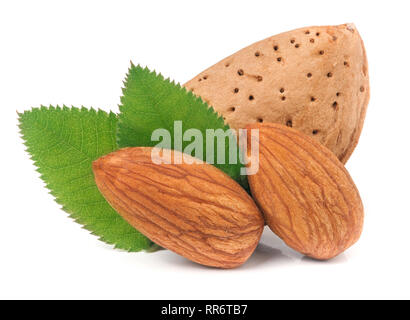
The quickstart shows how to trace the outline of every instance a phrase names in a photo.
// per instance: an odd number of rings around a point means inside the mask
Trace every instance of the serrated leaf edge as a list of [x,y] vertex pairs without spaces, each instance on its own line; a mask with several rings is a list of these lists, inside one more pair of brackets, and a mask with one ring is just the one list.
[[27,145],[27,139],[22,127],[23,126],[22,119],[23,116],[34,112],[39,112],[43,110],[50,111],[50,110],[55,111],[61,110],[62,111],[77,112],[90,111],[106,117],[108,119],[113,116],[118,118],[118,115],[111,111],[107,112],[101,109],[95,110],[93,107],[87,108],[83,106],[80,108],[74,106],[68,107],[64,104],[61,108],[59,105],[54,106],[50,105],[47,107],[43,105],[39,107],[33,107],[29,110],[26,110],[22,112],[17,111],[18,119],[18,125],[20,137],[23,141],[23,143],[26,147],[25,151],[29,156],[29,158],[33,163],[36,168],[35,170],[39,173],[41,179],[49,191],[48,194],[51,195],[56,203],[61,206],[61,209],[67,213],[69,218],[80,225],[82,229],[87,230],[91,234],[97,237],[97,239],[109,245],[112,245],[114,249],[121,250],[128,252],[139,252],[143,251],[148,252],[155,252],[159,246],[152,242],[152,244],[146,249],[132,249],[131,247],[127,248],[118,247],[116,243],[108,240],[103,236],[98,235],[90,229],[90,224],[83,223],[80,218],[75,217],[75,213],[68,209],[54,193],[41,170],[38,161],[30,150],[30,146]]
[[[151,75],[153,75],[158,78],[174,86],[179,90],[183,92],[187,95],[193,98],[195,102],[199,102],[203,106],[207,108],[208,113],[215,116],[217,121],[218,121],[222,124],[225,131],[230,129],[229,125],[225,122],[222,116],[217,112],[216,112],[214,108],[206,102],[199,96],[194,94],[193,92],[188,90],[184,87],[178,82],[169,78],[165,78],[161,73],[156,73],[155,69],[151,71],[147,66],[143,67],[139,64],[136,67],[131,60],[131,65],[128,69],[126,76],[124,81],[123,79],[123,86],[121,90],[124,95],[128,81],[127,81],[131,72],[133,71],[133,68],[140,71],[146,72]],[[123,106],[124,105],[120,104],[118,105],[120,113],[118,116],[118,124],[123,123],[123,120],[121,116]],[[117,144],[120,145],[120,139],[117,134]]]

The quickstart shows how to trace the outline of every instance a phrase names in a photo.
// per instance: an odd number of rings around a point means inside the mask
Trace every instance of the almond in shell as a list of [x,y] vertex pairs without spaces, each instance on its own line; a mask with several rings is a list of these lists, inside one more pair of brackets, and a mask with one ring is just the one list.
[[342,163],[346,163],[357,144],[363,125],[369,98],[369,75],[365,47],[357,29],[352,23],[336,26],[317,26],[307,27],[279,34],[253,44],[235,53],[202,72],[184,85],[189,90],[193,91],[222,115],[231,128],[237,129],[244,128],[249,124],[263,122],[279,123],[296,129],[320,142],[332,151]]

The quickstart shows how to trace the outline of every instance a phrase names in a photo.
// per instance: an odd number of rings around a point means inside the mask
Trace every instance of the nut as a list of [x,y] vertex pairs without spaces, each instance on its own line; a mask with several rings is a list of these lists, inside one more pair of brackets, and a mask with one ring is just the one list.
[[368,67],[365,49],[359,33],[352,24],[336,26],[310,27],[295,30],[277,35],[248,46],[204,71],[183,86],[200,96],[222,115],[231,128],[237,129],[242,128],[249,124],[263,121],[288,125],[312,137],[323,144],[335,154],[341,162],[346,163],[357,144],[362,128],[369,99],[369,84]]
[[[242,187],[224,173],[213,166],[205,163],[197,164],[154,164],[151,155],[152,148],[144,147],[125,148],[100,158],[93,163],[93,170],[98,188],[110,204],[126,221],[157,244],[173,251],[191,260],[204,265],[222,268],[234,268],[244,263],[254,251],[261,236],[264,224],[263,218],[255,203]],[[175,156],[179,151],[172,151]]]
[[355,243],[360,236],[363,224],[363,208],[359,193],[349,174],[342,164],[333,153],[315,140],[293,129],[282,125],[265,123],[250,125],[247,129],[259,129],[259,140],[253,138],[248,133],[248,144],[252,138],[252,143],[259,143],[259,171],[254,175],[248,177],[252,195],[262,212],[269,227],[292,248],[308,256],[318,259],[329,259],[341,253]]

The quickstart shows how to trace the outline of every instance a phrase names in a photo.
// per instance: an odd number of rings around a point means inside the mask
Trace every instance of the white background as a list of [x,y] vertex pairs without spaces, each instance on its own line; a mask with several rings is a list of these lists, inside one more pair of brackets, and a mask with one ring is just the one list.
[[[0,161],[0,298],[77,298],[194,299],[199,298],[234,299],[313,298],[410,298],[410,187],[409,135],[410,107],[410,29],[408,1],[210,1],[0,1],[0,108],[1,152]],[[318,262],[310,260],[287,248],[267,229],[253,257],[241,268],[234,270],[219,270],[202,267],[172,253],[163,251],[152,254],[122,252],[105,245],[68,218],[48,193],[27,154],[18,133],[16,112],[48,104],[82,105],[117,111],[122,83],[130,61],[148,66],[182,83],[214,63],[249,44],[275,34],[304,26],[341,24],[354,21],[363,38],[368,52],[372,96],[361,140],[347,166],[360,191],[365,206],[366,220],[362,237],[356,245],[332,261]]]

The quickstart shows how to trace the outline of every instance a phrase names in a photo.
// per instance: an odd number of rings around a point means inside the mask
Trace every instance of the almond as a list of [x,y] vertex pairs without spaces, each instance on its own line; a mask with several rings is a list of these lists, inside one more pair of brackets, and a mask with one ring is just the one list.
[[293,129],[279,124],[251,124],[248,129],[259,129],[259,140],[248,135],[248,143],[259,143],[259,171],[254,175],[248,177],[252,195],[262,212],[269,227],[292,248],[308,256],[318,259],[329,259],[339,254],[351,246],[359,239],[363,224],[363,207],[359,193],[349,174],[342,164],[333,153],[315,140]]
[[[264,222],[261,213],[254,202],[241,186],[221,171],[209,164],[186,164],[156,164],[159,158],[153,160],[151,152],[153,148],[143,147],[122,149],[96,160],[93,164],[95,180],[100,191],[115,210],[134,227],[157,244],[175,252],[195,262],[208,266],[223,268],[234,268],[244,263],[255,249],[263,231]],[[172,151],[173,156],[180,155],[179,151]]]
[[341,162],[346,163],[358,142],[364,120],[369,99],[369,83],[367,59],[363,42],[356,28],[351,24],[337,26],[307,27],[280,34],[250,45],[202,72],[183,86],[201,97],[225,118],[226,122],[234,129],[244,128],[248,124],[262,122],[278,123],[292,127],[312,137],[323,144],[335,154]]

